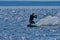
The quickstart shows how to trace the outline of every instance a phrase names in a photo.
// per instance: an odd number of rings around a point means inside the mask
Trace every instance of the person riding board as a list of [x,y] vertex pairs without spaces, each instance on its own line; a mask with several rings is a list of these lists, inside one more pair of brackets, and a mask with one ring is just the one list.
[[34,24],[35,24],[34,20],[33,22],[34,18],[37,18],[37,14],[36,16],[33,12],[30,16],[29,21],[30,24],[27,26]]
[[33,12],[30,16],[29,20],[30,24],[35,24],[34,20],[33,22],[34,18],[37,18],[37,14],[36,16]]

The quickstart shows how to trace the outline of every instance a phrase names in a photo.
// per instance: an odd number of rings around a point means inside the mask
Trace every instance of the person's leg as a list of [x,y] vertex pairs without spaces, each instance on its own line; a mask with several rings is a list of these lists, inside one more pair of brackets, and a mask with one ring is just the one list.
[[36,24],[34,23],[36,22],[32,21],[33,24]]
[[30,21],[30,25],[32,24],[36,24],[35,23],[34,21]]
[[32,21],[29,21],[31,26],[32,22]]

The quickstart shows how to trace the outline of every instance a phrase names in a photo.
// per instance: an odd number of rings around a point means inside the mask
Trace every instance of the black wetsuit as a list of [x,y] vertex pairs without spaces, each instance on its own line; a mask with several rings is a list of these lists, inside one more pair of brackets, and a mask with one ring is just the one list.
[[30,19],[29,20],[30,24],[34,24],[36,23],[32,20],[38,16],[34,15],[30,15]]

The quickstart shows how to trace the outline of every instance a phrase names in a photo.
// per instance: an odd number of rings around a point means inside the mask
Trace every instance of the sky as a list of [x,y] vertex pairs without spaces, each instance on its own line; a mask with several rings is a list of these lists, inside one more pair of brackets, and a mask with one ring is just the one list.
[[1,1],[60,1],[60,0],[0,0]]

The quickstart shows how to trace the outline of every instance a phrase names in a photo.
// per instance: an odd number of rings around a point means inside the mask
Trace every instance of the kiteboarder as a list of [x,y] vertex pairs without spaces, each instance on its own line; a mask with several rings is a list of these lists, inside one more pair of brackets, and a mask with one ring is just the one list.
[[33,12],[30,16],[29,21],[30,24],[27,26],[34,24],[35,24],[34,20],[33,22],[34,18],[37,18],[37,14],[36,16]]
[[36,16],[33,12],[30,16],[29,21],[30,24],[35,24],[34,20],[33,22],[34,18],[37,18],[37,14]]

